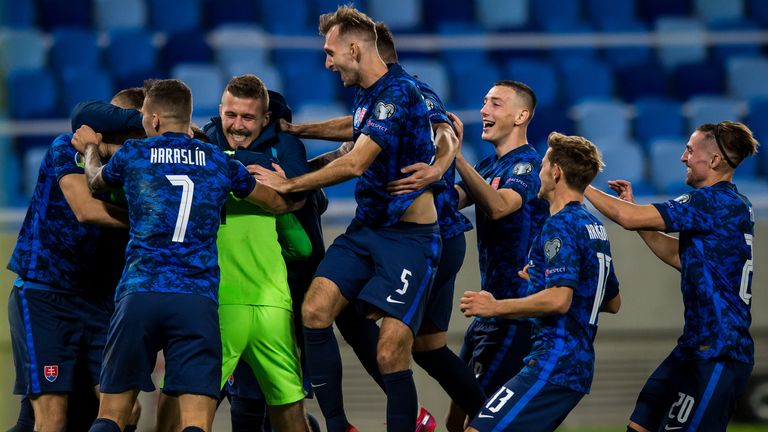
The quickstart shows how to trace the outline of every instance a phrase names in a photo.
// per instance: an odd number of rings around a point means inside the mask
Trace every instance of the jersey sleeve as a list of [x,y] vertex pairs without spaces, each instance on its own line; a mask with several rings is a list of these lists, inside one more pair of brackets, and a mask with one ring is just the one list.
[[57,181],[69,174],[84,174],[84,169],[81,155],[70,145],[72,134],[59,135],[54,141],[51,147],[55,174]]
[[540,182],[538,170],[535,169],[533,162],[524,160],[516,163],[511,169],[505,171],[504,176],[500,181],[499,189],[509,189],[518,193],[522,199],[523,205],[537,196],[539,189]]
[[125,162],[131,158],[130,154],[135,147],[131,144],[132,140],[128,140],[115,152],[107,163],[103,167],[101,172],[102,178],[111,188],[118,188],[123,185],[125,176]]
[[661,203],[656,203],[652,205],[659,211],[665,223],[665,232],[672,232],[697,231],[708,231],[713,229],[715,222],[714,217],[715,213],[712,210],[712,206],[718,203],[710,203],[703,191],[692,191],[672,200]]
[[446,110],[442,101],[433,89],[427,84],[421,81],[417,81],[419,89],[421,92],[427,107],[430,121],[433,125],[439,123],[447,123],[452,126],[450,119],[448,118]]
[[383,150],[387,150],[391,147],[396,147],[407,126],[408,106],[408,96],[402,87],[392,85],[382,91],[373,105],[374,112],[370,116],[361,129],[361,133],[369,137],[380,146]]
[[550,218],[542,228],[541,239],[541,245],[544,250],[544,268],[545,288],[568,286],[574,289],[578,288],[580,265],[580,255],[578,249],[578,240],[574,232],[567,226],[563,220]]
[[137,110],[120,108],[114,105],[101,101],[90,101],[86,102],[82,102],[75,106],[72,113],[71,124],[73,132],[83,125],[87,125],[96,131],[102,133],[113,133],[124,132],[130,130],[143,130],[142,119],[141,112]]
[[278,238],[282,251],[282,255],[286,262],[291,262],[305,260],[312,254],[312,244],[306,232],[300,223],[297,217],[292,213],[281,214],[276,216],[276,226]]
[[231,183],[231,189],[236,198],[245,198],[252,192],[256,185],[256,181],[241,162],[230,158],[228,161],[229,174]]

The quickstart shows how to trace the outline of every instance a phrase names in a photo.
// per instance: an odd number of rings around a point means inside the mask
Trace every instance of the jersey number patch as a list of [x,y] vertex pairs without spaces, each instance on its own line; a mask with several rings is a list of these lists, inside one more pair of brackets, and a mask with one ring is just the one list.
[[596,325],[598,315],[604,298],[608,277],[610,273],[610,266],[612,257],[603,253],[599,252],[597,254],[599,269],[598,279],[594,301],[593,308],[590,317],[589,324]]
[[[746,260],[743,267],[740,284],[740,291],[739,293],[740,297],[745,304],[749,305],[752,297],[751,290],[751,285],[753,269],[753,260],[751,259]],[[750,255],[753,256],[753,236],[750,234],[744,234],[745,240],[750,250]]]
[[166,175],[166,177],[173,186],[182,186],[182,192],[176,224],[172,241],[175,242],[183,242],[184,240],[192,205],[194,190],[194,182],[186,175]]

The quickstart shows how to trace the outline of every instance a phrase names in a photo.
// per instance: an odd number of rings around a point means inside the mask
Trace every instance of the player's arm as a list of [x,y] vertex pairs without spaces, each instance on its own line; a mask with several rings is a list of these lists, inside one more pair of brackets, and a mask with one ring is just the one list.
[[616,296],[610,299],[604,300],[599,311],[614,314],[618,313],[621,306],[621,298],[619,293]]
[[320,139],[332,141],[351,141],[353,138],[353,127],[352,116],[343,116],[320,122],[316,122],[299,124],[290,123],[284,119],[280,119],[279,124],[280,129],[284,131],[300,138],[313,139]]
[[327,152],[312,159],[308,161],[310,171],[315,171],[325,166],[331,162],[346,154],[350,152],[354,146],[354,141],[345,141],[335,150]]
[[[456,167],[463,181],[464,191],[475,204],[477,208],[484,212],[487,216],[493,220],[497,220],[506,216],[518,210],[523,205],[523,200],[519,193],[511,189],[501,189],[497,190],[493,189],[471,165],[465,160],[463,156],[459,153],[456,158]],[[462,202],[460,194],[460,209]],[[466,202],[466,196],[463,201]]]
[[487,318],[497,316],[508,318],[540,317],[568,313],[573,297],[573,289],[569,287],[554,286],[523,298],[496,300],[490,292],[484,291],[466,291],[463,295],[460,302],[460,308],[466,317],[478,316]]
[[303,206],[305,199],[294,201],[287,197],[277,192],[273,189],[262,184],[257,183],[251,192],[244,199],[258,206],[271,213],[278,215],[291,212],[299,209]]
[[75,148],[79,147],[84,149],[84,169],[88,187],[91,192],[102,192],[110,189],[109,185],[105,182],[102,176],[102,172],[103,166],[99,151],[99,147],[101,140],[101,135],[96,133],[88,125],[82,125],[75,133],[71,141]]
[[71,120],[72,131],[75,131],[84,125],[90,125],[95,129],[103,133],[113,133],[122,132],[128,130],[143,130],[141,112],[137,110],[121,108],[106,102],[100,101],[89,101],[78,103],[72,111]]
[[272,171],[259,166],[255,167],[255,176],[258,181],[282,193],[288,193],[312,190],[340,183],[352,178],[361,176],[383,149],[376,142],[365,134],[361,134],[356,141],[352,151],[333,161],[321,169],[304,175],[287,179]]
[[433,129],[436,149],[435,154],[435,159],[432,165],[427,164],[422,162],[407,166],[401,169],[402,174],[409,174],[407,177],[391,182],[387,185],[388,191],[396,195],[408,193],[425,188],[431,184],[439,181],[451,165],[455,157],[459,147],[459,140],[455,132],[448,123],[438,123],[433,125]]
[[127,228],[129,226],[128,221],[128,214],[126,210],[93,197],[89,189],[85,174],[74,173],[63,176],[59,181],[59,185],[71,209],[80,223],[96,224],[106,226]]

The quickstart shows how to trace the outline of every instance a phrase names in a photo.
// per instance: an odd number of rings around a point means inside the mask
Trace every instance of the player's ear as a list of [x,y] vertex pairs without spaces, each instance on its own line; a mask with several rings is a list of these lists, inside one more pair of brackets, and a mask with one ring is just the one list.
[[262,122],[262,127],[266,127],[270,120],[271,116],[271,111],[267,111],[264,116],[264,118]]
[[517,125],[522,125],[526,123],[530,117],[530,111],[527,109],[522,109],[519,113],[515,121],[516,126]]
[[155,131],[158,132],[159,132],[160,126],[160,117],[155,113],[153,113],[152,116],[152,125]]
[[353,42],[350,42],[349,50],[350,54],[350,55],[355,61],[359,62],[360,60],[360,47],[357,43]]

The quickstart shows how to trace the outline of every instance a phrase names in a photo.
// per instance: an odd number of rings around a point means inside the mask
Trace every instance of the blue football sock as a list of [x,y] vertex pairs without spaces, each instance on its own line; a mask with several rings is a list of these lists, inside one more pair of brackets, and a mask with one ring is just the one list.
[[97,418],[94,422],[89,431],[90,432],[121,432],[121,431],[117,423],[112,420],[103,418]]
[[341,385],[342,377],[342,364],[338,344],[331,326],[321,329],[315,329],[304,327],[305,348],[307,355],[310,376],[313,389],[326,422],[327,432],[346,432],[348,421],[344,411],[342,389]]
[[263,430],[264,423],[266,412],[266,402],[263,400],[238,397],[239,396],[230,396],[231,412],[231,422],[232,432],[259,431]]
[[126,425],[126,426],[123,432],[136,432],[137,430],[137,425]]
[[306,415],[309,426],[310,432],[321,432],[321,428],[319,423],[317,419],[312,415],[308,412]]
[[10,432],[34,432],[34,425],[35,421],[34,412],[32,408],[31,403],[28,397],[24,396],[21,401],[21,405],[16,425],[12,428],[7,431]]
[[387,432],[400,432],[413,430],[417,419],[418,401],[416,389],[412,371],[408,370],[387,374],[383,374],[383,379],[387,396],[387,407],[386,411],[387,427]]
[[188,426],[181,431],[184,432],[205,432],[204,430],[198,427],[192,426]]
[[472,419],[478,413],[486,398],[480,385],[470,368],[455,354],[446,345],[435,350],[413,353],[414,361],[436,380],[445,391],[458,406]]

